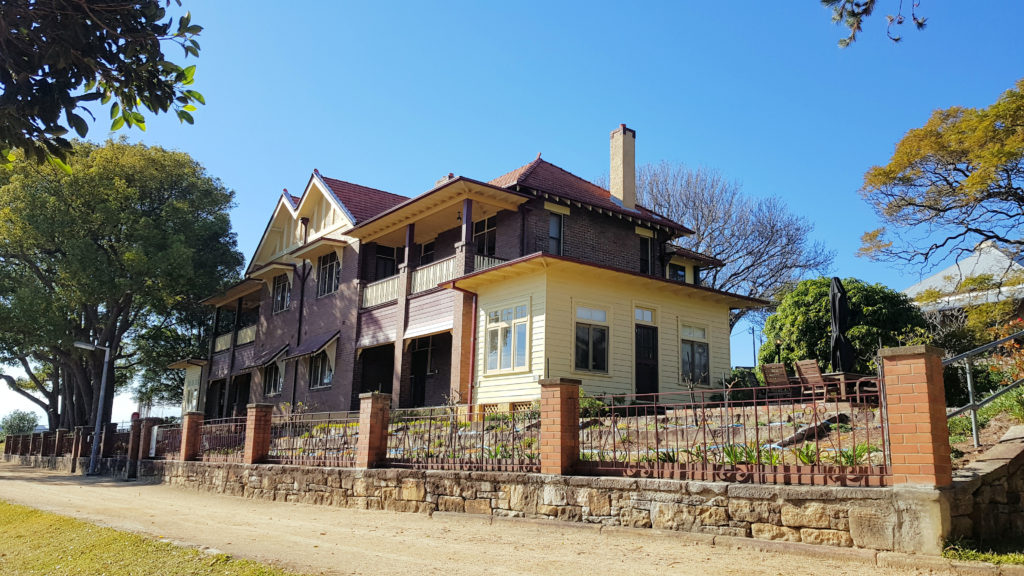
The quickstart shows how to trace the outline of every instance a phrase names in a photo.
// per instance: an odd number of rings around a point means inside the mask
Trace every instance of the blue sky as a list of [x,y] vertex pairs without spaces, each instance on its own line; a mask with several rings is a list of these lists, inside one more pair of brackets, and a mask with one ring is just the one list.
[[[622,121],[636,130],[638,163],[665,160],[713,168],[740,182],[748,195],[777,195],[815,223],[815,237],[837,252],[835,273],[904,288],[918,279],[920,273],[854,258],[861,233],[878,226],[873,214],[857,194],[865,169],[887,160],[897,140],[909,129],[923,124],[933,109],[955,105],[987,106],[1024,74],[1024,47],[1018,28],[1024,16],[1024,3],[966,4],[923,0],[920,13],[929,19],[923,33],[903,25],[904,42],[895,45],[885,37],[885,12],[895,10],[899,0],[883,0],[854,46],[844,50],[835,45],[846,30],[832,25],[829,11],[816,1],[761,3],[681,2],[526,2],[406,3],[185,1],[194,22],[204,26],[195,87],[207,98],[190,127],[171,117],[148,119],[146,134],[131,130],[131,139],[189,152],[237,194],[233,220],[241,249],[250,257],[282,187],[298,195],[314,167],[329,176],[406,195],[420,194],[448,171],[486,180],[533,160],[536,155],[592,180],[608,172],[608,133]],[[734,332],[733,364],[751,364],[750,333]],[[90,130],[91,139],[105,138],[105,119]],[[169,54],[180,61],[180,51],[173,46]]]

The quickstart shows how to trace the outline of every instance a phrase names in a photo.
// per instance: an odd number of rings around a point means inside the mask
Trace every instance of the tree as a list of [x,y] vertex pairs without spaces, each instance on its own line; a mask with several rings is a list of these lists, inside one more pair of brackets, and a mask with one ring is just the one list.
[[[838,42],[840,47],[845,48],[855,41],[858,33],[862,31],[863,20],[872,14],[876,6],[877,0],[821,0],[822,5],[833,10],[832,19],[834,23],[846,26],[850,31],[850,35]],[[886,35],[894,42],[900,42],[903,38],[894,32],[895,27],[905,24],[902,0],[896,5],[897,9],[895,14],[886,15],[887,24]],[[918,16],[916,11],[921,0],[911,0],[911,18],[917,30],[923,30],[926,26],[926,18]]]
[[[880,347],[903,345],[927,339],[926,322],[917,306],[905,295],[880,284],[868,284],[853,277],[842,280],[847,292],[850,311],[848,338],[857,356],[854,372],[873,373],[875,368],[874,356]],[[775,313],[766,320],[764,331],[766,342],[760,349],[758,357],[760,363],[771,363],[777,360],[790,364],[802,359],[816,359],[822,367],[830,364],[830,279],[823,277],[802,281],[783,297]]]
[[18,410],[14,410],[3,417],[0,421],[0,441],[4,441],[8,435],[17,435],[28,434],[34,431],[38,422],[38,416],[33,412]]
[[96,119],[87,103],[110,104],[111,130],[134,126],[146,130],[142,109],[157,113],[174,110],[181,122],[193,123],[194,103],[205,103],[202,94],[190,89],[196,66],[180,67],[163,54],[164,43],[178,44],[187,56],[198,57],[200,26],[192,24],[189,13],[178,19],[176,25],[164,10],[171,0],[101,1],[69,0],[13,0],[0,3],[0,21],[4,32],[0,36],[0,81],[4,91],[0,99],[0,162],[11,161],[10,150],[20,148],[26,156],[38,162],[48,158],[62,167],[73,146],[64,136],[72,130],[84,138],[89,127],[82,113]]
[[[234,195],[185,153],[109,140],[104,146],[76,142],[72,158],[80,168],[70,175],[52,166],[19,159],[0,169],[0,326],[0,364],[20,364],[29,375],[32,390],[52,412],[57,398],[61,398],[60,426],[72,426],[108,420],[113,394],[108,395],[102,411],[97,407],[104,351],[85,352],[72,346],[78,340],[110,347],[119,369],[108,373],[109,381],[123,387],[140,367],[146,368],[147,339],[138,336],[157,326],[170,330],[180,329],[184,318],[200,309],[199,300],[236,278],[242,261],[227,213]],[[31,377],[39,371],[52,375],[49,379]]]
[[863,234],[860,254],[874,259],[894,261],[925,267],[971,251],[982,240],[994,240],[1018,256],[1024,249],[1024,139],[1024,79],[986,109],[955,107],[935,111],[923,127],[910,130],[897,144],[895,152],[887,165],[872,167],[865,175],[861,194],[887,226]]
[[[754,199],[744,195],[737,183],[728,181],[719,173],[706,169],[691,170],[683,166],[663,162],[640,166],[637,178],[639,203],[695,230],[694,235],[680,239],[681,246],[718,258],[725,263],[724,267],[701,270],[702,282],[709,287],[753,297],[771,300],[782,290],[809,274],[826,273],[833,263],[833,254],[820,243],[809,240],[813,225],[806,219],[792,214],[782,200],[776,197]],[[741,310],[732,312],[730,328],[750,311]]]

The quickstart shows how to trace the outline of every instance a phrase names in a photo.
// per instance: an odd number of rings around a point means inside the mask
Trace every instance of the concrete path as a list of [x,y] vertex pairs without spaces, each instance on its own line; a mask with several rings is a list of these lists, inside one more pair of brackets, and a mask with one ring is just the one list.
[[719,537],[712,546],[710,537],[642,530],[600,528],[540,521],[514,521],[464,515],[424,515],[355,510],[260,501],[202,493],[167,486],[66,475],[0,462],[0,499],[90,521],[97,524],[224,552],[302,572],[321,574],[484,574],[507,575],[566,574],[631,576],[637,574],[680,575],[809,575],[820,576],[920,574],[947,572],[941,559],[921,559],[915,563],[862,551],[839,550],[822,546],[792,545],[759,550],[747,542]]

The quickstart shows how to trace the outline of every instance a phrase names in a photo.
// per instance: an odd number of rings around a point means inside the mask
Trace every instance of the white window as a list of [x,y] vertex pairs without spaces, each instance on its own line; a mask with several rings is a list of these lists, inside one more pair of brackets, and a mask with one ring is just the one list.
[[655,323],[654,322],[654,312],[652,309],[640,307],[636,307],[634,315],[636,322],[651,324]]
[[575,366],[577,370],[606,373],[608,369],[608,337],[607,314],[606,310],[577,305],[576,310],[575,335]]
[[330,386],[333,378],[333,373],[329,357],[326,350],[317,353],[311,357],[309,362],[310,370],[309,389],[323,388]]
[[318,281],[318,290],[317,295],[320,297],[337,291],[339,283],[340,269],[340,264],[337,253],[333,251],[329,253],[319,257],[317,277]]
[[276,362],[268,365],[264,368],[263,375],[264,396],[270,396],[280,394],[282,390],[284,377],[284,372],[280,365]]
[[529,321],[529,306],[524,303],[489,311],[487,315],[486,340],[486,369],[489,372],[526,369],[527,364],[529,345],[528,325]]
[[287,275],[283,274],[277,276],[273,279],[272,298],[272,304],[273,313],[278,313],[287,310],[290,305],[290,288]]

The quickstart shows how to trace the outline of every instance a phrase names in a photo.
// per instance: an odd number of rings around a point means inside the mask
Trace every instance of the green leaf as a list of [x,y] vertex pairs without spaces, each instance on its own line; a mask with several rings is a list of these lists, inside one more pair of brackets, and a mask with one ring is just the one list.
[[197,110],[197,107],[191,104],[189,104],[183,107],[184,111],[192,112]]
[[129,113],[131,116],[134,123],[145,123],[145,117],[140,113],[136,111],[130,111]]
[[146,131],[146,127],[144,122],[138,121],[137,121],[133,124],[136,126],[141,130],[144,132]]
[[77,115],[72,112],[68,111],[66,115],[69,124],[76,132],[80,137],[85,138],[88,131],[88,124],[83,118]]
[[201,93],[193,90],[185,90],[185,94],[194,100],[199,102],[201,104],[205,105],[205,100]]
[[192,115],[188,112],[183,110],[178,110],[177,114],[179,118],[182,122],[186,122],[190,124],[190,125],[194,124],[194,119]]
[[111,107],[110,117],[111,119],[115,119],[120,113],[120,107],[119,103],[115,102]]
[[110,130],[115,131],[120,130],[125,124],[125,119],[122,117],[117,117],[112,123]]
[[48,163],[58,168],[68,175],[72,174],[72,170],[70,166],[55,156],[49,155],[47,158]]
[[183,71],[184,77],[186,81],[191,81],[195,75],[196,65],[192,65],[187,67]]

